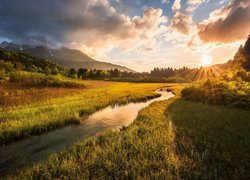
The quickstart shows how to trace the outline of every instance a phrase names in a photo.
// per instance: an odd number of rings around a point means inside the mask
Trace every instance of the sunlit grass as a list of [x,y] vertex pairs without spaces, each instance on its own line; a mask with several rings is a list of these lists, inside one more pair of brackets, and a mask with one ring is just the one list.
[[223,107],[224,106],[214,106],[177,99],[170,107],[168,113],[171,117],[172,121],[176,128],[176,136],[177,152],[180,162],[179,172],[182,179],[247,179],[250,175],[249,169],[250,165],[250,130],[250,115],[249,111]]
[[249,177],[249,164],[250,136],[249,131],[250,125],[249,121],[250,117],[249,111],[242,110],[218,106],[213,106],[189,101],[181,100],[179,96],[181,86],[172,87],[176,97],[169,100],[154,103],[140,111],[136,120],[128,128],[123,128],[120,132],[116,131],[109,131],[94,137],[79,142],[69,149],[53,155],[45,161],[12,174],[9,178],[26,179],[48,179],[57,178],[59,179],[73,177],[76,179],[105,179],[109,178],[128,179],[229,179],[243,179]]
[[227,74],[219,78],[211,78],[191,84],[187,86],[182,90],[182,97],[188,100],[197,101],[210,104],[217,104],[246,109],[250,109],[250,91],[249,74],[245,71],[237,71],[231,74]]
[[[175,152],[175,132],[169,120],[169,116],[165,116],[165,112],[171,101],[162,101],[153,103],[148,107],[140,111],[140,112],[136,120],[127,128],[123,128],[120,132],[116,131],[109,131],[90,139],[79,142],[69,150],[66,150],[52,156],[45,162],[35,165],[33,167],[17,172],[17,176],[13,176],[10,178],[31,179],[51,179],[56,178],[60,179],[72,177],[75,179],[131,179],[146,179],[152,177],[158,178],[173,179],[178,178],[178,170],[179,162]],[[172,90],[177,94],[180,90],[179,87]]]
[[47,131],[73,123],[79,123],[80,119],[94,112],[111,104],[118,103],[126,103],[132,101],[137,101],[158,96],[153,92],[158,88],[164,86],[164,84],[143,84],[121,83],[113,83],[113,85],[104,87],[87,89],[79,93],[58,98],[48,99],[40,103],[29,104],[6,110],[0,110],[0,140],[1,144],[33,135],[40,134]]

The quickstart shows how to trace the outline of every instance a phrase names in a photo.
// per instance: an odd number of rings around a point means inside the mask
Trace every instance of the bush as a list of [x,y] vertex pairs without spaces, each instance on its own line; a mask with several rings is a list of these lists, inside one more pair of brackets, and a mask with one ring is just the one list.
[[46,75],[50,75],[51,73],[51,69],[48,67],[47,66],[44,70],[44,72]]
[[228,105],[234,107],[246,109],[250,109],[250,83],[246,81],[244,81],[248,79],[248,75],[246,72],[238,71],[233,73],[226,76],[224,76],[220,78],[209,78],[209,79],[192,84],[184,88],[181,93],[183,98],[187,100],[198,101],[203,103],[223,105]]
[[0,80],[5,80],[6,79],[6,75],[5,70],[1,70],[0,68]]
[[14,71],[14,65],[10,62],[5,61],[0,59],[0,69],[6,71],[4,72],[9,72]]

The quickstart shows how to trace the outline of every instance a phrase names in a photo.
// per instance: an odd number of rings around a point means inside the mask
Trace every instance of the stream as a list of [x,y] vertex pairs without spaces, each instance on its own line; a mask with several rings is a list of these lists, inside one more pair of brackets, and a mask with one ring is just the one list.
[[132,123],[136,118],[139,112],[142,108],[146,107],[153,102],[157,101],[166,100],[174,96],[171,92],[167,92],[167,89],[163,89],[156,91],[162,95],[161,96],[147,101],[146,102],[130,103],[122,105],[109,106],[101,110],[94,113],[87,118],[81,121],[80,125],[71,125],[48,133],[38,136],[34,136],[30,138],[7,145],[1,146],[0,149],[0,175],[4,175],[9,173],[15,170],[15,169],[30,165],[36,162],[39,162],[46,159],[50,154],[58,152],[65,148],[71,147],[76,141],[84,139],[88,137],[93,136],[99,133],[109,129],[119,129]]

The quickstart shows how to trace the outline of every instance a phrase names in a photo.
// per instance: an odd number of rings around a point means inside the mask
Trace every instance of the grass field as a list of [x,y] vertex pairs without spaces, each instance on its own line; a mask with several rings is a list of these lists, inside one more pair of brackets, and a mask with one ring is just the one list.
[[86,86],[83,88],[72,88],[52,87],[54,88],[49,87],[45,87],[23,86],[18,84],[10,83],[8,83],[0,84],[0,108],[6,110],[10,109],[17,108],[17,106],[30,105],[30,104],[39,103],[49,100],[49,99],[62,97],[69,96],[81,93],[88,89],[93,89],[105,87],[115,84],[115,82],[95,81],[80,81]]
[[88,178],[114,178],[127,179],[131,178],[140,179],[150,178],[179,179],[245,179],[249,178],[249,166],[250,158],[249,153],[250,125],[249,121],[250,117],[249,111],[229,108],[221,106],[214,106],[181,100],[179,97],[180,86],[173,87],[176,97],[166,101],[156,102],[141,110],[136,120],[129,127],[125,128],[120,132],[116,131],[109,131],[98,136],[78,143],[69,150],[65,150],[52,156],[46,161],[25,169],[19,171],[15,174],[9,176],[9,178],[30,179],[44,179],[59,178],[59,179],[72,177],[81,179]]
[[[119,132],[117,131],[109,131],[98,136],[78,143],[69,150],[63,151],[50,157],[46,162],[38,164],[31,168],[18,172],[17,175],[10,178],[31,179],[46,179],[57,178],[61,179],[70,177],[74,177],[74,179],[86,179],[91,178],[93,179],[108,178],[112,179],[117,178],[148,178],[152,176],[160,178],[162,177],[174,179],[178,176],[178,168],[179,164],[178,159],[175,153],[175,134],[171,124],[165,114],[166,108],[170,103],[172,101],[163,101],[161,102],[157,102],[142,110],[136,120],[128,127]],[[180,91],[176,89],[175,93]]]
[[[40,96],[50,94],[51,98],[42,98],[41,102],[34,98],[19,106],[9,106],[9,108],[1,107],[0,112],[0,144],[6,143],[33,135],[39,134],[73,123],[79,123],[80,119],[94,112],[111,104],[118,103],[126,103],[132,101],[139,101],[159,96],[153,92],[160,87],[164,86],[164,84],[140,84],[107,82],[107,85],[103,82],[98,85],[94,85],[95,83],[99,84],[99,82],[97,81],[86,83],[86,87],[73,93],[72,90],[62,90],[62,92],[56,93],[57,89],[47,89],[44,93],[37,89],[33,89],[35,93],[30,96],[26,93],[20,92],[19,93],[24,96],[16,100],[17,104],[27,97],[35,96],[34,94],[41,92]],[[93,85],[88,89],[88,83]],[[31,91],[26,88],[29,93]],[[9,98],[10,102],[13,98]],[[54,90],[55,92],[51,93]]]
[[223,107],[224,106],[214,106],[178,99],[170,105],[168,112],[170,114],[172,121],[176,128],[176,134],[177,154],[181,163],[179,169],[181,178],[197,179],[249,179],[250,175],[250,119],[250,111]]

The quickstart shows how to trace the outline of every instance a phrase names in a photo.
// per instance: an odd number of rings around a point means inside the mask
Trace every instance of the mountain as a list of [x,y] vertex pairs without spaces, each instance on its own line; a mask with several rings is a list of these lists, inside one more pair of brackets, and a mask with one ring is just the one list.
[[5,49],[7,50],[23,52],[35,57],[45,59],[51,60],[51,61],[59,64],[60,65],[71,68],[72,67],[76,69],[82,68],[93,69],[106,70],[117,69],[121,71],[134,72],[134,70],[132,70],[124,66],[117,65],[105,62],[97,61],[93,59],[87,55],[82,52],[78,50],[66,48],[65,47],[57,49],[54,49],[43,46],[20,45],[14,43],[2,42],[0,45],[0,47]]
[[29,55],[22,52],[15,51],[11,51],[4,49],[0,48],[0,70],[1,68],[8,72],[13,70],[14,69],[26,71],[39,72],[45,72],[47,68],[48,68],[54,72],[54,73],[63,72],[61,73],[66,72],[66,68],[61,66],[57,64],[44,59],[37,58]]

